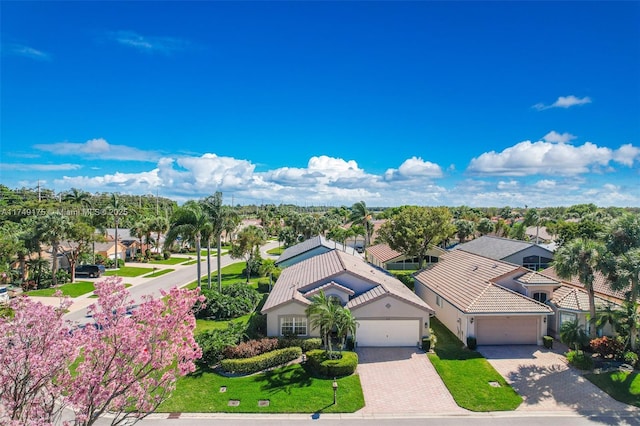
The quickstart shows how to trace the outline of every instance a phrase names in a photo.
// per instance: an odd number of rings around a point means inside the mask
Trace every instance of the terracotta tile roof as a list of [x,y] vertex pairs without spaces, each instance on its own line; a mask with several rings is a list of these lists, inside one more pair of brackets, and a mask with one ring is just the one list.
[[403,255],[399,252],[392,249],[386,244],[378,244],[371,246],[367,247],[367,252],[377,259],[382,262],[387,262]]
[[[278,264],[310,251],[319,247],[324,247],[330,250],[339,250],[344,251],[345,247],[341,244],[327,239],[320,235],[318,235],[293,246],[287,248],[278,258],[275,263]],[[357,254],[354,249],[349,247],[350,248],[345,248],[350,252]]]
[[381,297],[387,293],[382,286],[377,286],[370,290],[353,299],[347,303],[346,307],[350,309],[369,302]]
[[501,260],[535,245],[528,242],[485,235],[471,241],[459,245],[454,249],[462,250],[492,259]]
[[[567,285],[562,285],[561,287],[555,290],[550,302],[562,309],[576,311],[589,312],[589,301],[587,292],[575,287]],[[596,296],[596,307],[603,306],[610,304],[605,300]]]
[[[625,300],[625,294],[629,289],[615,291],[611,289],[606,277],[601,273],[596,271],[593,287],[596,294],[606,297],[611,297],[621,301]],[[542,274],[559,281],[568,283],[576,287],[584,289],[584,285],[582,284],[577,276],[572,277],[571,280],[562,280],[557,274],[553,266],[541,271]]]
[[440,261],[415,275],[416,285],[425,285],[460,310],[469,313],[550,313],[551,309],[545,305],[518,293],[503,287],[495,283],[497,279],[511,275],[515,278],[519,275],[523,275],[529,271],[517,265],[477,255],[461,250],[454,250],[441,256]]
[[[376,287],[380,287],[377,291],[382,291],[386,294],[391,294],[407,302],[428,310],[433,311],[430,307],[401,282],[394,277],[379,269],[367,263],[360,258],[338,250],[332,251],[310,258],[289,267],[283,271],[274,286],[262,310],[264,312],[294,299],[304,298],[300,289],[307,288],[307,293],[314,289],[308,288],[316,284],[325,285],[341,274],[346,273],[366,284],[365,294]],[[335,280],[339,285],[350,288],[349,283],[339,280]],[[359,295],[349,303],[358,299]]]
[[559,281],[533,271],[531,271],[520,277],[515,280],[522,283],[526,285],[560,285]]

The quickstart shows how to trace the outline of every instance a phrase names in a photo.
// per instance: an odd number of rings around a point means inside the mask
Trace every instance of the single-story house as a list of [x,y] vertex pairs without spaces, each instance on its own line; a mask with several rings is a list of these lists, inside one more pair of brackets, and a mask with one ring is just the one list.
[[303,337],[319,336],[319,330],[311,328],[305,310],[311,303],[310,298],[322,290],[328,296],[332,296],[340,300],[342,305],[357,319],[358,325],[355,340],[357,346],[419,346],[423,337],[428,336],[429,316],[433,314],[433,309],[397,279],[389,274],[367,263],[360,257],[338,250],[332,250],[323,254],[317,255],[290,266],[284,270],[275,284],[261,312],[267,316],[267,336],[282,336],[288,334],[294,334]]
[[500,260],[520,265],[533,270],[541,270],[547,268],[553,260],[553,251],[538,244],[534,244],[529,242],[486,235],[465,243],[457,245],[455,249],[464,251],[496,260]]
[[[368,262],[380,268],[387,270],[413,270],[418,269],[418,259],[413,257],[409,257],[397,251],[392,249],[386,244],[377,244],[366,248],[366,258]],[[432,263],[437,263],[439,257],[447,251],[438,247],[432,247],[427,253],[424,260],[423,267]]]
[[547,335],[547,316],[553,313],[552,309],[544,303],[534,299],[535,293],[540,293],[555,285],[543,280],[539,284],[531,278],[524,282],[531,271],[518,265],[481,256],[461,250],[453,250],[441,256],[440,261],[415,274],[415,293],[435,310],[436,317],[464,343],[467,337],[475,337],[478,345],[523,344],[542,344],[542,336]]
[[279,257],[275,263],[278,267],[284,268],[295,264],[310,258],[333,250],[337,250],[349,253],[357,257],[362,258],[362,257],[354,248],[344,246],[340,243],[327,239],[321,235],[319,235],[287,248]]

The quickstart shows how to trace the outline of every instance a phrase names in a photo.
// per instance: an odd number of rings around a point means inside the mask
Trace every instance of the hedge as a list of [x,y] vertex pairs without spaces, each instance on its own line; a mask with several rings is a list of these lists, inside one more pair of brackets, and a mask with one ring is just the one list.
[[329,359],[325,350],[312,350],[307,353],[308,364],[315,374],[321,377],[339,377],[351,375],[355,372],[358,364],[358,357],[356,353],[345,351],[341,353],[341,358],[337,359]]
[[235,359],[244,358],[249,358],[278,349],[278,338],[262,338],[264,339],[246,341],[234,346],[230,346],[224,349],[223,354],[225,358]]
[[223,370],[230,373],[245,374],[250,374],[283,364],[293,360],[301,356],[303,350],[299,347],[288,347],[290,348],[279,349],[250,358],[238,359],[226,359],[221,361],[220,365]]
[[322,340],[319,338],[310,338],[304,339],[293,337],[282,337],[278,339],[278,348],[297,347],[301,347],[303,352],[307,352],[313,350],[322,348]]

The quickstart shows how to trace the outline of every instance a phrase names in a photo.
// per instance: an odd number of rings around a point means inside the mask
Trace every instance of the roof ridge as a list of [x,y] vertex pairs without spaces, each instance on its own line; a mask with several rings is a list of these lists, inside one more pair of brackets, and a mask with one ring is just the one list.
[[478,296],[471,301],[466,308],[467,311],[471,310],[471,309],[476,302],[485,294],[490,287],[492,283],[487,281],[485,281],[487,285],[485,287],[478,295]]

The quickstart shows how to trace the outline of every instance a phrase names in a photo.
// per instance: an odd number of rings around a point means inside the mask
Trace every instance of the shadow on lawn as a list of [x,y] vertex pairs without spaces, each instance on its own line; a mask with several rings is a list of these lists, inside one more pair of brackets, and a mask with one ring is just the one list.
[[269,371],[267,371],[255,377],[255,382],[262,383],[261,390],[266,391],[272,394],[283,392],[290,394],[292,389],[297,388],[308,387],[312,385],[313,379],[304,368],[296,365],[292,365],[287,367]]

